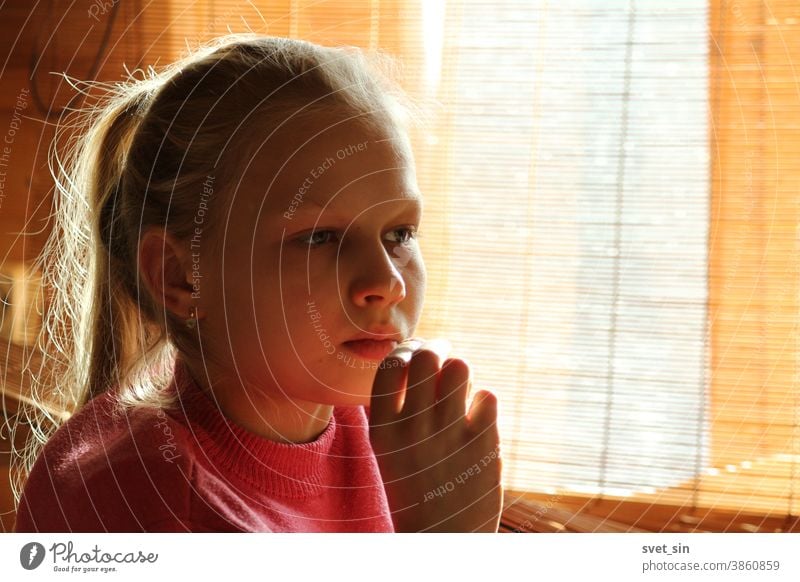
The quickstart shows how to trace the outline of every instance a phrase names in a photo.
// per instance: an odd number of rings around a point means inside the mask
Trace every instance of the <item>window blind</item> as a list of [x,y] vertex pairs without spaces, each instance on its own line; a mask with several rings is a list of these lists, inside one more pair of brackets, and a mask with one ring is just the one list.
[[797,380],[797,203],[798,83],[793,61],[799,52],[797,7],[788,2],[570,2],[503,2],[489,12],[471,2],[447,4],[441,93],[451,113],[442,130],[441,197],[436,241],[428,240],[430,266],[445,273],[428,297],[427,331],[452,337],[475,364],[477,383],[501,393],[508,489],[776,515],[797,515],[800,440]]
[[709,453],[706,371],[707,255],[709,213],[708,80],[708,7],[696,2],[595,2],[574,0],[560,3],[511,1],[493,3],[492,11],[477,2],[447,3],[441,95],[451,117],[440,133],[446,151],[439,166],[443,204],[432,203],[424,230],[429,269],[446,273],[443,282],[428,291],[426,331],[447,336],[474,364],[475,384],[499,393],[506,487],[513,490],[630,497],[682,486],[707,465]]

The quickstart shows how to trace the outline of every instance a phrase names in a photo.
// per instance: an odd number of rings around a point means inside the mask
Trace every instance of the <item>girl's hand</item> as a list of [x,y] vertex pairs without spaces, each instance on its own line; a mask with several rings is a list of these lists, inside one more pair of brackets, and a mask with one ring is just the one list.
[[462,359],[447,359],[440,368],[438,355],[424,347],[413,353],[409,364],[393,353],[383,361],[377,371],[370,403],[369,434],[384,484],[396,532],[434,531],[439,532],[497,532],[503,501],[501,478],[502,463],[499,454],[499,437],[496,424],[498,399],[490,392],[482,390],[475,395],[467,415],[466,404],[469,387],[469,368]]

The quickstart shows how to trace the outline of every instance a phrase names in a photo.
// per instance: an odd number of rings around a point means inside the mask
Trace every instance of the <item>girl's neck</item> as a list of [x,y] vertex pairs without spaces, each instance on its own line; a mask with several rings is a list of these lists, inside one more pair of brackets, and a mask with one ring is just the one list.
[[257,387],[238,382],[213,381],[213,390],[210,388],[205,366],[193,366],[189,360],[181,358],[181,362],[199,387],[215,401],[223,415],[246,430],[269,440],[287,444],[300,444],[314,441],[327,427],[333,414],[333,406],[295,399],[290,399],[283,394],[268,394]]

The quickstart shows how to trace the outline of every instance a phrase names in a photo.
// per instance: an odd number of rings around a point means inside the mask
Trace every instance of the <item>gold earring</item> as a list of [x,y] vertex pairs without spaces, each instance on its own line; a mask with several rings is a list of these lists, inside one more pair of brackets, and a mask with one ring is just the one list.
[[197,311],[195,306],[191,306],[189,313],[189,318],[185,320],[185,324],[187,329],[194,329],[197,324]]

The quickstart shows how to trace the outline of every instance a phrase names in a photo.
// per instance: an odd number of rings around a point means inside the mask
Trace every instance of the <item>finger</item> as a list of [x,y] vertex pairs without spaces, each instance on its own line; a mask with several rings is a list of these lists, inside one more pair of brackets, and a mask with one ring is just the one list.
[[445,361],[440,372],[437,388],[437,406],[439,410],[440,427],[447,427],[465,417],[467,396],[469,388],[469,377],[470,373],[468,364],[460,359],[451,358]]
[[407,369],[407,364],[400,358],[390,356],[384,359],[378,367],[373,384],[370,400],[369,426],[378,426],[388,424],[394,421],[401,409]]
[[452,351],[452,345],[446,338],[435,338],[433,339],[425,340],[423,344],[419,348],[433,351],[438,355],[441,361],[445,361]]
[[492,427],[492,425],[496,425],[498,402],[496,397],[493,393],[486,390],[480,390],[475,395],[471,403],[467,418],[469,424],[475,433],[479,434]]
[[440,366],[437,354],[431,350],[421,349],[414,353],[408,367],[408,381],[401,417],[410,418],[431,409],[435,401],[436,380]]

